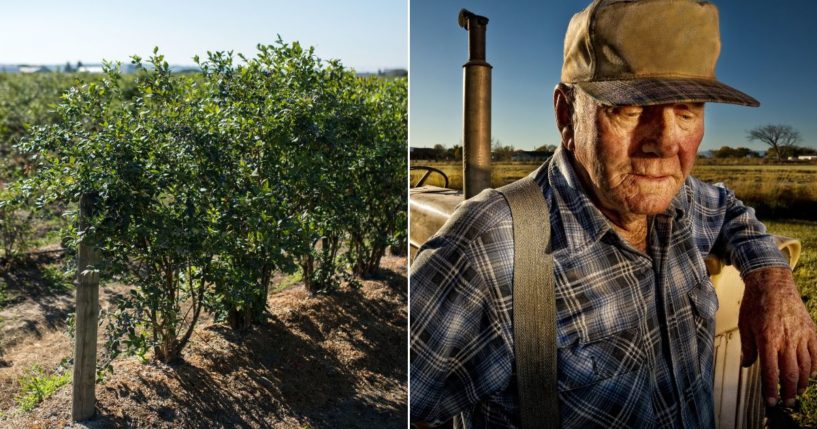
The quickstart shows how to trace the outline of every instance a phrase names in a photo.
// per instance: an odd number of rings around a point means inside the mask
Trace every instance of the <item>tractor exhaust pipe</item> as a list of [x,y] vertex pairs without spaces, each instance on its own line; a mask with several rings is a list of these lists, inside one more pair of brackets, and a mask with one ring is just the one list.
[[465,9],[461,9],[458,18],[458,24],[469,32],[469,61],[463,66],[464,80],[463,177],[463,189],[465,199],[471,198],[483,190],[491,186],[491,74],[492,66],[485,61],[485,35],[489,19],[475,14]]

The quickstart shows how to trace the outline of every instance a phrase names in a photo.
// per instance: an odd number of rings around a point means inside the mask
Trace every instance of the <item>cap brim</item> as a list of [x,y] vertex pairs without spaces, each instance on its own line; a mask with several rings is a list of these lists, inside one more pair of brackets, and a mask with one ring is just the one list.
[[575,85],[579,87],[592,97],[606,105],[650,105],[687,102],[716,102],[758,107],[760,103],[752,97],[729,86],[715,80],[690,78],[636,78],[638,79],[583,82],[576,82]]

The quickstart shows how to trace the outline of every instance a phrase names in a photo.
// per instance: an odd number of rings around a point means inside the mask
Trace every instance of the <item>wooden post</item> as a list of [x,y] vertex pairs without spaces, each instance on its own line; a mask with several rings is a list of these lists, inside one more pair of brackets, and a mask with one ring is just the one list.
[[[94,244],[84,236],[79,245],[77,273],[79,286],[76,291],[75,342],[75,349],[73,379],[73,393],[72,420],[77,421],[87,419],[94,415],[95,411],[96,354],[97,348],[97,333],[99,306],[99,276],[96,268],[97,260]],[[80,206],[79,223],[80,231],[84,231],[88,228],[89,220],[93,210],[93,196],[89,194],[83,194],[80,198]]]

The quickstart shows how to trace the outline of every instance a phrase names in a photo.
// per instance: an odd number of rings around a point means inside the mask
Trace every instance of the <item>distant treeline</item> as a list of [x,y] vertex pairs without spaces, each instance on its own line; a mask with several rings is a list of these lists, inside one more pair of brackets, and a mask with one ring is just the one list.
[[[699,157],[702,163],[706,164],[711,163],[774,163],[779,161],[775,147],[764,151],[760,151],[744,147],[721,146],[719,149],[699,152]],[[510,145],[504,145],[497,140],[492,140],[492,161],[508,161],[531,162],[543,160],[555,151],[556,145],[543,145],[531,151],[520,150]],[[410,158],[415,161],[450,161],[457,162],[462,160],[462,145],[456,145],[447,148],[441,144],[437,144],[432,147],[411,147]],[[789,146],[782,148],[784,152],[780,156],[785,160],[811,161],[807,157],[814,156],[813,161],[817,161],[817,149],[801,146]]]
[[[556,151],[556,145],[543,145],[538,147],[533,150],[520,150],[511,145],[503,145],[502,142],[496,139],[492,139],[491,150],[491,154],[492,160],[497,161],[538,162],[545,160]],[[410,150],[410,158],[416,161],[420,160],[429,161],[451,161],[455,162],[462,161],[463,153],[463,149],[461,145],[455,145],[450,148],[447,148],[441,144],[437,144],[432,147],[412,147]]]
[[[775,148],[771,148],[766,151],[759,151],[743,147],[734,148],[729,146],[723,146],[718,149],[700,153],[699,157],[703,158],[724,159],[760,159],[777,160],[777,152]],[[817,156],[817,149],[800,146],[789,146],[784,148],[784,152],[780,155],[785,159],[813,156]]]

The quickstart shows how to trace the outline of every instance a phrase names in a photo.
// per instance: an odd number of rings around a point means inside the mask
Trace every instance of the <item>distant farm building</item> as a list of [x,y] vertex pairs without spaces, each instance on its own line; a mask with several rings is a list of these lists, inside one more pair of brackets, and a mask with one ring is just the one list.
[[18,72],[23,73],[44,73],[51,72],[51,71],[48,67],[44,66],[34,66],[22,65],[18,67]]
[[817,155],[801,155],[797,157],[797,160],[817,160]]
[[84,65],[79,67],[76,71],[82,73],[103,73],[104,71],[102,65],[90,65],[86,66]]
[[511,158],[512,161],[528,162],[539,161],[544,161],[553,154],[547,151],[523,151],[521,150],[514,153]]

